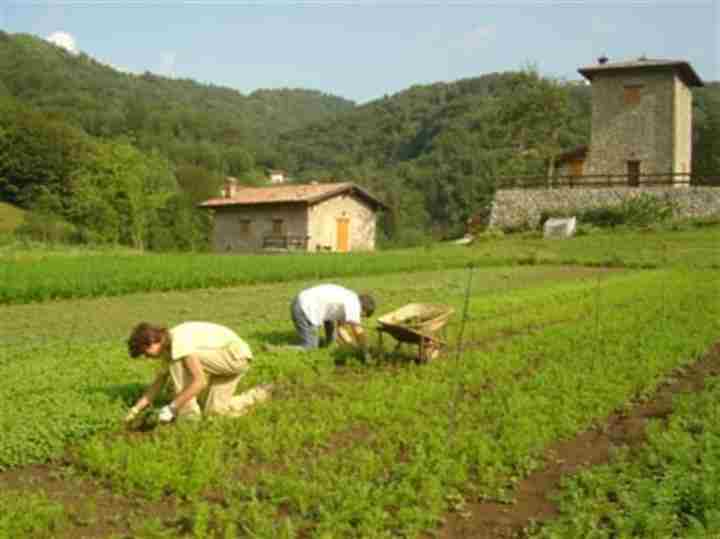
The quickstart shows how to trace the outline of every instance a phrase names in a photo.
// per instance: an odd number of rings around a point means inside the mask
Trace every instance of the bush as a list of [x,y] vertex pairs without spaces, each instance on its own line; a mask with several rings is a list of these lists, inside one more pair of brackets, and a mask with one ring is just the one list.
[[667,222],[672,219],[675,212],[675,204],[670,200],[643,193],[636,197],[627,199],[617,206],[605,206],[577,211],[578,220],[585,224],[601,227],[615,227],[624,225],[632,227],[647,227]]
[[66,243],[71,241],[75,234],[75,228],[71,225],[53,213],[29,211],[25,214],[23,223],[16,228],[15,233],[18,237],[28,240],[41,241],[45,243]]
[[620,207],[625,220],[625,224],[633,226],[647,226],[665,222],[670,220],[673,216],[676,207],[670,199],[663,199],[646,194],[641,194],[640,196],[625,200]]

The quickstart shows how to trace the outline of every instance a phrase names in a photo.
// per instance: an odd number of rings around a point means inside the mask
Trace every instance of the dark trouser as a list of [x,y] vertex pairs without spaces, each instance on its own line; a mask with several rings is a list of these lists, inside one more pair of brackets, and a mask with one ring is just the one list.
[[[297,296],[291,304],[291,316],[296,330],[301,340],[301,346],[306,349],[310,349],[317,348],[319,343],[316,328],[308,319],[299,304]],[[326,336],[326,346],[335,341],[335,324],[331,321],[327,321],[323,323]]]

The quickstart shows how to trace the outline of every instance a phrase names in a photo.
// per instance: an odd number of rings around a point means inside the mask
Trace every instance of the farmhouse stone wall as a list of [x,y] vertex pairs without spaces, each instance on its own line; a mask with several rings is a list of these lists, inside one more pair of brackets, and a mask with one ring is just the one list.
[[240,251],[251,251],[261,249],[263,245],[263,237],[273,234],[273,220],[282,220],[285,235],[306,236],[308,232],[308,211],[305,205],[276,204],[276,205],[242,206],[219,208],[215,211],[214,224],[213,244],[215,252]]
[[343,194],[329,199],[311,206],[309,212],[309,250],[313,251],[318,249],[334,251],[338,250],[337,229],[337,219],[349,219],[349,243],[348,247],[350,251],[371,250],[375,249],[376,223],[376,213],[365,201],[350,194]]
[[551,213],[555,211],[562,215],[586,209],[619,205],[624,201],[646,193],[672,202],[677,206],[677,217],[705,217],[720,214],[720,188],[704,187],[619,187],[614,189],[598,188],[591,189],[573,188],[539,189],[510,189],[497,191],[492,208],[489,226],[493,228],[509,229],[526,228],[538,228],[542,212]]

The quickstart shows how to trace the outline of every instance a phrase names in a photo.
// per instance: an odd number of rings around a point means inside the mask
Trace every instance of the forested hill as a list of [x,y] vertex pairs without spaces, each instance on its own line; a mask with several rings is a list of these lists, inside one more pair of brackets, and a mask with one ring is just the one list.
[[[300,177],[341,178],[357,180],[385,199],[393,210],[384,226],[391,234],[407,236],[433,230],[440,236],[455,235],[462,231],[467,217],[487,210],[497,177],[514,175],[544,175],[557,154],[589,142],[591,118],[591,87],[579,81],[569,82],[548,79],[531,70],[486,75],[454,82],[415,86],[397,94],[360,106],[334,119],[311,125],[282,135],[280,149],[286,167]],[[707,82],[704,87],[693,89],[693,170],[698,173],[718,175],[720,171],[720,84]]]
[[358,107],[330,121],[321,122],[282,135],[279,151],[285,158],[283,165],[300,177],[352,178],[376,192],[389,203],[393,210],[385,226],[390,233],[423,234],[432,227],[440,236],[460,232],[467,217],[487,207],[497,176],[512,174],[544,174],[548,159],[564,150],[588,141],[590,124],[590,91],[584,84],[559,82],[542,77],[531,70],[486,75],[454,82],[412,86],[407,90]]
[[[383,237],[404,244],[426,241],[430,237],[451,237],[461,233],[468,217],[488,210],[498,177],[545,173],[559,153],[590,141],[591,88],[580,81],[568,82],[544,77],[531,69],[490,74],[446,83],[418,85],[363,105],[317,91],[290,89],[257,91],[247,96],[231,89],[153,75],[123,73],[82,54],[74,55],[37,37],[0,32],[0,198],[41,216],[39,228],[56,217],[71,226],[57,234],[77,241],[112,242],[161,249],[202,247],[211,224],[206,213],[196,211],[196,202],[216,194],[225,176],[232,175],[247,183],[264,181],[265,168],[285,168],[295,180],[353,180],[378,195],[389,206],[380,223]],[[693,91],[693,172],[718,175],[720,168],[720,85],[712,83]]]
[[257,151],[268,146],[279,133],[300,127],[310,122],[326,119],[354,107],[352,101],[313,90],[291,89],[261,90],[245,95],[233,89],[203,84],[188,79],[173,79],[147,73],[140,75],[125,73],[103,64],[84,54],[74,55],[40,38],[23,34],[10,34],[0,31],[0,95],[9,94],[40,111],[54,114],[83,129],[90,135],[102,137],[132,136],[141,149],[155,148],[177,161],[183,161],[185,152],[194,153],[187,146],[201,142],[210,145],[204,152],[214,155],[195,157],[196,164],[215,169],[224,149],[239,145],[261,160],[266,157]]

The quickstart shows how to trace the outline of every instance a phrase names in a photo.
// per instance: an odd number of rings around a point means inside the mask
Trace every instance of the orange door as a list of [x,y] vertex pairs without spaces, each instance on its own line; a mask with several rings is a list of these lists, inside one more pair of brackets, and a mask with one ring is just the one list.
[[584,161],[581,159],[576,159],[570,162],[570,172],[572,176],[582,176],[583,172],[583,167]]
[[338,218],[337,221],[336,248],[337,251],[342,252],[347,252],[349,249],[349,218]]

